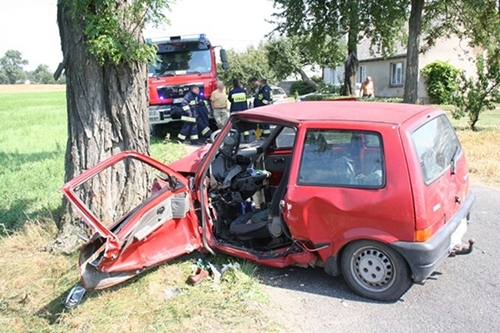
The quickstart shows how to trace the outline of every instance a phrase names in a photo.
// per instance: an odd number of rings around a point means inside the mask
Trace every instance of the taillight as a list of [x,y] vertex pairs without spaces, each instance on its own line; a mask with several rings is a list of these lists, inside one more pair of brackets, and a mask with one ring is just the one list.
[[418,242],[424,242],[431,238],[433,230],[432,226],[429,227],[425,229],[415,231],[415,241]]

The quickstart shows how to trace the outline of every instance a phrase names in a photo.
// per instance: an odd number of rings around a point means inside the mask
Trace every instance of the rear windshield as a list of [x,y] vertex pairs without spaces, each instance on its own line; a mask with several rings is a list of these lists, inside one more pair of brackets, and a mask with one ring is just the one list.
[[444,173],[462,152],[461,147],[455,132],[449,121],[444,114],[431,120],[416,130],[412,135],[425,183],[430,184]]

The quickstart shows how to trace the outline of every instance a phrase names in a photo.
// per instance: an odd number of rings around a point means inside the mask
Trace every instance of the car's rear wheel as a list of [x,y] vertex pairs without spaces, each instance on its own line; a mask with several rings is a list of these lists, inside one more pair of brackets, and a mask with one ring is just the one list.
[[386,245],[375,241],[364,240],[354,242],[347,245],[342,254],[341,261],[341,267],[344,278],[351,289],[361,296],[380,301],[391,301],[399,299],[408,289],[412,283],[410,270],[405,260],[398,252]]

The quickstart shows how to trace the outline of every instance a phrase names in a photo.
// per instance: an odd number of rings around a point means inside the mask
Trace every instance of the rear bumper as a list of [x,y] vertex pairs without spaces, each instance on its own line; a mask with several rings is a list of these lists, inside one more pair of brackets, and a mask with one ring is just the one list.
[[470,210],[475,199],[475,195],[471,192],[460,209],[445,226],[438,231],[431,239],[425,242],[394,242],[389,245],[399,252],[407,261],[412,272],[413,280],[418,283],[423,281],[448,257],[452,250],[451,237],[453,233],[459,226],[462,219],[468,217]]

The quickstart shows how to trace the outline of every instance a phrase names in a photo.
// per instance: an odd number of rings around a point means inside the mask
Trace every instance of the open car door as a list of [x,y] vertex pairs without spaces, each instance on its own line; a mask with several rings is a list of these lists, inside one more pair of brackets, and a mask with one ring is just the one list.
[[[188,180],[180,174],[167,166],[145,155],[130,150],[115,155],[79,175],[64,185],[62,189],[65,196],[83,220],[94,232],[93,236],[81,249],[79,263],[82,283],[86,290],[106,288],[124,281],[144,271],[174,258],[193,251],[201,247],[200,230],[194,208]],[[113,204],[127,196],[131,196],[130,192],[124,191],[116,198],[107,198],[109,183],[114,182],[126,183],[127,179],[126,175],[132,172],[144,172],[145,179],[150,185],[145,200],[138,196],[139,200],[119,212],[110,210],[116,217],[102,217],[90,210],[86,202]],[[124,170],[122,179],[116,179],[117,167]],[[92,195],[87,195],[87,199],[82,199],[78,193],[88,193]]]

